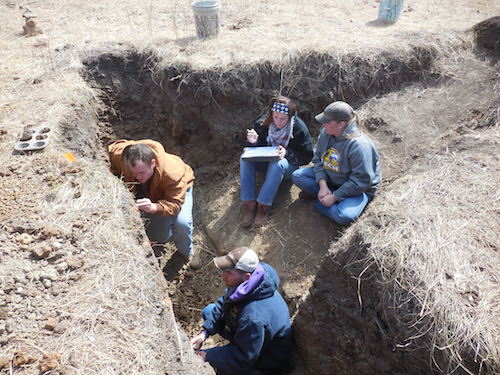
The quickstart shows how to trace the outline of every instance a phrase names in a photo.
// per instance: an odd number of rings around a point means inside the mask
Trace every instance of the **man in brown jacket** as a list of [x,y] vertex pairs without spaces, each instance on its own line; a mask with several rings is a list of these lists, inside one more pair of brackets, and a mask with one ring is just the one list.
[[[172,239],[181,255],[187,260],[193,255],[192,238],[193,225],[192,218],[193,201],[192,196],[192,188],[195,177],[192,168],[176,155],[167,153],[161,143],[147,139],[138,141],[126,140],[119,140],[108,146],[112,172],[116,175],[121,176],[125,182],[129,184],[131,191],[135,194],[137,207],[149,220],[146,226],[146,232],[153,245],[158,244],[162,245]],[[161,256],[161,246],[153,246],[156,256]]]

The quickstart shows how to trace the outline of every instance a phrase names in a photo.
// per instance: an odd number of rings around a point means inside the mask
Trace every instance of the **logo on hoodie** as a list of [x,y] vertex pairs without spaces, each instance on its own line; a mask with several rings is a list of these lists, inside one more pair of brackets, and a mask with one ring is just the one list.
[[338,173],[340,172],[339,161],[339,155],[338,151],[334,148],[329,148],[323,155],[322,157],[323,163],[324,168],[333,172]]

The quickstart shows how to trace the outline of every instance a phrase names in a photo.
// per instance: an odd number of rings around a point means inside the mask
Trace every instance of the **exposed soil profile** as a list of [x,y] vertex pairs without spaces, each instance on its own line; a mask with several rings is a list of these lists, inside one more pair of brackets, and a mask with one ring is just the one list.
[[[245,231],[238,226],[239,215],[237,161],[243,142],[243,129],[253,121],[281,79],[281,71],[267,64],[249,69],[221,72],[193,72],[186,68],[171,67],[159,72],[146,68],[154,63],[154,57],[132,53],[127,55],[102,55],[86,62],[86,79],[105,93],[108,109],[101,116],[99,135],[103,146],[117,138],[153,138],[161,141],[169,151],[180,155],[195,168],[197,179],[195,186],[196,245],[201,249],[205,266],[199,271],[182,270],[173,276],[167,261],[173,250],[167,251],[163,264],[177,318],[188,333],[193,334],[199,329],[201,308],[218,296],[224,288],[210,264],[211,256],[226,252],[242,243],[253,243],[264,260],[274,265],[281,274],[283,292],[295,317],[296,339],[308,371],[319,374],[346,373],[401,373],[420,374],[430,371],[428,360],[431,356],[439,369],[448,359],[431,353],[425,345],[417,349],[391,343],[413,334],[393,313],[388,314],[381,302],[386,292],[379,284],[376,271],[364,272],[369,256],[362,237],[356,236],[332,253],[327,252],[329,245],[343,236],[344,229],[328,222],[296,198],[296,190],[287,183],[281,188],[270,224],[260,231]],[[394,55],[384,54],[366,61],[358,56],[349,56],[341,66],[333,56],[311,54],[297,59],[284,68],[293,77],[307,77],[282,84],[282,92],[290,92],[299,105],[301,117],[307,119],[313,136],[319,133],[311,117],[333,98],[344,99],[364,108],[383,107],[382,111],[366,110],[365,126],[380,143],[384,154],[396,156],[395,160],[385,160],[385,186],[402,177],[442,147],[441,137],[449,132],[450,127],[476,108],[467,105],[435,120],[431,127],[420,124],[418,130],[410,128],[423,117],[433,117],[447,104],[465,98],[460,92],[469,81],[456,84],[434,64],[436,50],[417,47]],[[405,118],[409,128],[390,126],[394,120],[385,101],[399,101],[402,109],[413,100],[419,101],[419,112]],[[481,77],[492,82],[489,68],[469,58],[467,64],[482,72]],[[445,105],[434,102],[444,92],[451,97]],[[484,96],[484,85],[478,91],[470,90],[469,95]],[[304,301],[303,297],[312,285],[311,294]]]
[[[458,374],[491,375],[500,373],[499,203],[500,169],[500,89],[498,52],[499,8],[495,1],[407,0],[398,23],[383,25],[375,21],[379,1],[224,1],[219,38],[202,41],[196,39],[189,0],[139,2],[135,1],[7,1],[0,5],[1,39],[5,47],[0,55],[0,293],[0,374],[109,375],[214,375],[213,369],[194,354],[188,339],[199,332],[202,308],[221,294],[224,288],[211,258],[243,244],[253,248],[280,273],[282,293],[292,314],[295,342],[293,375],[388,374]],[[358,221],[344,228],[320,215],[308,201],[298,200],[298,188],[283,182],[264,228],[245,230],[239,226],[240,214],[238,161],[246,131],[270,97],[279,93],[293,98],[314,139],[320,130],[313,117],[334,99],[351,102],[381,154],[383,186]],[[154,138],[193,167],[196,177],[194,188],[195,247],[201,254],[202,268],[193,270],[174,262],[175,247],[169,244],[158,266],[130,192],[110,171],[105,146],[118,138]],[[27,152],[15,149],[16,142],[47,142],[42,149]],[[210,337],[205,347],[224,343],[217,337]]]

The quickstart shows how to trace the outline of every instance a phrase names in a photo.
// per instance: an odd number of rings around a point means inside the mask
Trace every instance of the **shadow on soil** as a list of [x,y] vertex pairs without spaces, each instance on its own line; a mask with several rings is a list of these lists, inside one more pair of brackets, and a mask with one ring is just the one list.
[[[210,262],[213,256],[237,246],[248,245],[256,249],[264,260],[274,266],[281,275],[283,292],[294,316],[297,346],[302,353],[317,352],[314,362],[307,361],[307,372],[318,374],[348,374],[399,373],[420,374],[428,364],[428,349],[410,354],[396,349],[387,335],[388,318],[381,315],[379,306],[381,287],[372,277],[373,267],[367,269],[361,289],[358,282],[366,267],[366,253],[361,239],[352,239],[349,248],[332,250],[332,243],[343,235],[344,229],[323,218],[313,207],[313,203],[297,200],[298,190],[288,182],[281,187],[267,225],[260,229],[243,230],[239,225],[241,206],[239,199],[238,158],[243,144],[244,131],[260,113],[268,99],[282,86],[281,93],[295,100],[314,137],[319,130],[312,120],[312,116],[333,100],[345,100],[357,107],[374,97],[404,89],[416,83],[429,87],[440,82],[441,76],[431,74],[436,51],[422,46],[396,54],[383,53],[367,59],[354,55],[339,57],[315,54],[298,57],[281,70],[268,63],[250,67],[237,67],[231,71],[196,72],[184,67],[167,67],[161,71],[154,71],[155,57],[133,53],[126,55],[105,54],[86,62],[85,78],[104,93],[102,98],[109,109],[101,114],[99,138],[104,146],[119,138],[139,139],[151,138],[162,142],[168,151],[179,155],[194,168],[197,178],[194,189],[195,205],[195,246],[201,249],[203,267],[198,271],[186,270],[171,278],[171,294],[177,319],[189,334],[199,329],[201,308],[216,298],[223,290],[218,274],[212,269]],[[371,122],[372,131],[377,132],[385,124],[383,120]],[[364,302],[360,308],[360,295]]]

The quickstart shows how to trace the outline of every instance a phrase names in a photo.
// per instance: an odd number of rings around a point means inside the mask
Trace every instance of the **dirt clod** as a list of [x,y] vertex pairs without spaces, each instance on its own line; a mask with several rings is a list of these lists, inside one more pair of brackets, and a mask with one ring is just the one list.
[[33,249],[31,251],[32,256],[36,258],[37,259],[43,259],[47,258],[51,255],[51,251],[52,251],[51,247],[47,245],[41,245],[43,246],[31,248]]
[[14,358],[13,359],[12,364],[14,367],[18,367],[35,362],[37,359],[21,350],[17,350],[14,354]]
[[474,31],[477,45],[482,48],[497,56],[500,56],[500,41],[499,37],[500,29],[500,16],[496,16],[488,19],[478,24],[474,27]]
[[44,238],[55,237],[59,237],[61,236],[61,232],[59,229],[51,227],[44,227],[41,233],[41,238],[46,239]]
[[61,358],[61,354],[57,353],[46,353],[48,354],[44,354],[40,362],[39,369],[40,367],[40,373],[44,373],[50,370],[52,370],[58,367],[59,366],[59,362]]
[[52,331],[55,329],[58,323],[58,321],[54,318],[49,318],[45,321],[44,325],[44,329]]
[[83,260],[82,260],[75,256],[68,256],[66,259],[66,263],[69,268],[73,270],[76,269],[78,269],[82,267],[84,263]]
[[17,241],[21,243],[22,244],[26,245],[30,244],[33,240],[33,237],[30,235],[26,233],[22,233],[17,237]]
[[0,369],[7,368],[9,366],[10,360],[7,358],[2,357],[1,359],[0,357]]
[[25,25],[23,25],[23,35],[30,36],[34,36],[43,33],[43,31],[38,27],[36,22],[32,19],[35,17],[28,17],[24,16],[25,18]]

